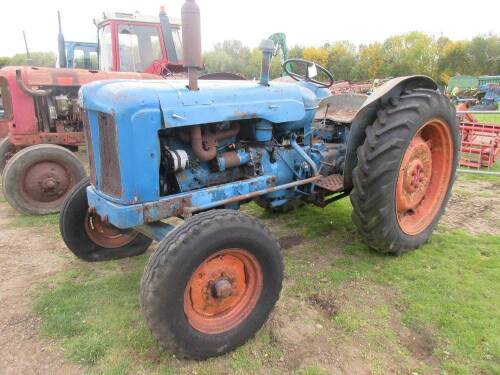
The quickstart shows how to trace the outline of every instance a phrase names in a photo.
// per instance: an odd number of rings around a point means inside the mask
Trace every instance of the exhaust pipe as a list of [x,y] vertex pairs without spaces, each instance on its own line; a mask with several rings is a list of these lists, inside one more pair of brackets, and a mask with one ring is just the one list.
[[58,45],[59,63],[59,67],[62,68],[67,68],[66,50],[65,41],[62,31],[61,20],[61,16],[59,10],[58,13],[58,24],[59,28],[58,39]]
[[198,83],[198,72],[202,67],[201,31],[200,12],[199,6],[196,4],[195,0],[187,0],[182,7],[181,14],[183,53],[183,64],[188,70],[189,85],[188,86],[189,90],[194,91],[199,90]]

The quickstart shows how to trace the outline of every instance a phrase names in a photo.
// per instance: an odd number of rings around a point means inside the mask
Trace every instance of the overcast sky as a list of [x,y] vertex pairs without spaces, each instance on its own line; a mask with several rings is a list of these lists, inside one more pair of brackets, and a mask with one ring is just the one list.
[[[202,14],[203,50],[209,49],[217,42],[229,39],[239,39],[249,46],[257,46],[260,40],[275,32],[281,31],[287,34],[289,45],[320,45],[328,41],[351,40],[357,44],[382,40],[391,35],[416,30],[438,35],[442,34],[453,39],[469,39],[477,34],[500,33],[500,0],[465,1],[423,0],[414,1],[396,0],[305,0],[198,0]],[[63,19],[63,29],[66,40],[94,41],[96,33],[92,20],[104,11],[139,12],[143,14],[157,14],[161,4],[165,5],[169,15],[179,17],[183,0],[146,0],[134,1],[112,0],[86,0],[82,1],[60,0],[43,1],[37,0],[4,1],[0,26],[0,57],[24,52],[22,30],[26,30],[30,51],[57,51],[57,10],[61,11]]]

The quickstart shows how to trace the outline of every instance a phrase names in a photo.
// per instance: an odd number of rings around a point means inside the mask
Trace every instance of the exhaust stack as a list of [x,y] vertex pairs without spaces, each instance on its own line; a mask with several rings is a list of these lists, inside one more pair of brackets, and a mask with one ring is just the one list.
[[182,7],[181,14],[182,33],[183,53],[183,59],[184,65],[188,70],[189,85],[188,86],[189,90],[194,91],[199,90],[198,83],[198,70],[202,68],[201,32],[200,11],[199,7],[194,0],[187,0]]
[[67,68],[66,50],[65,41],[62,31],[61,18],[60,12],[58,10],[58,24],[59,28],[58,41],[58,47],[59,63],[59,67],[62,68]]

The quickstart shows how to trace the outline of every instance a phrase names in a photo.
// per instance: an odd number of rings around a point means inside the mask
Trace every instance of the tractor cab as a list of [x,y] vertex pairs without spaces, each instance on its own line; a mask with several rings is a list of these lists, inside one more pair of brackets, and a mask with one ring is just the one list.
[[100,70],[109,71],[143,72],[162,75],[169,75],[183,70],[182,61],[181,26],[179,21],[169,19],[162,8],[159,16],[148,16],[135,13],[104,12],[101,19],[94,20],[98,30],[98,46]]
[[68,68],[76,68],[92,70],[98,70],[97,44],[92,42],[85,42],[65,41],[66,53],[66,60]]

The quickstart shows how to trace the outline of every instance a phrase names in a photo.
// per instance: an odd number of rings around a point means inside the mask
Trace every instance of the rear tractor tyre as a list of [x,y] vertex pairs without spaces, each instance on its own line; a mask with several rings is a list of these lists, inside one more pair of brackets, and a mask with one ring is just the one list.
[[222,355],[242,345],[257,332],[266,321],[280,294],[283,277],[283,260],[278,242],[270,232],[257,220],[245,214],[231,210],[212,210],[189,218],[180,226],[167,235],[148,262],[141,282],[140,299],[143,313],[154,338],[166,349],[182,357],[200,359]]
[[18,152],[8,161],[3,174],[3,186],[4,196],[11,206],[21,213],[29,215],[41,215],[59,212],[66,196],[69,192],[86,174],[84,168],[78,159],[73,153],[61,146],[48,144],[41,144],[28,147]]
[[8,161],[15,151],[17,147],[13,145],[10,141],[8,137],[7,137],[0,140],[0,175],[2,174]]
[[454,108],[446,97],[434,90],[418,89],[404,92],[400,98],[392,100],[378,112],[376,122],[366,128],[366,138],[364,144],[357,149],[358,162],[353,171],[353,179],[354,187],[350,197],[353,207],[353,221],[369,246],[380,252],[398,254],[417,248],[428,240],[444,212],[454,180],[458,161],[459,135]]
[[118,259],[140,255],[144,253],[151,244],[152,240],[140,233],[132,229],[122,230],[102,221],[98,215],[90,212],[86,192],[86,188],[90,185],[89,178],[85,178],[78,183],[68,195],[65,201],[60,214],[60,231],[63,239],[68,248],[79,258],[88,262],[103,261]]

